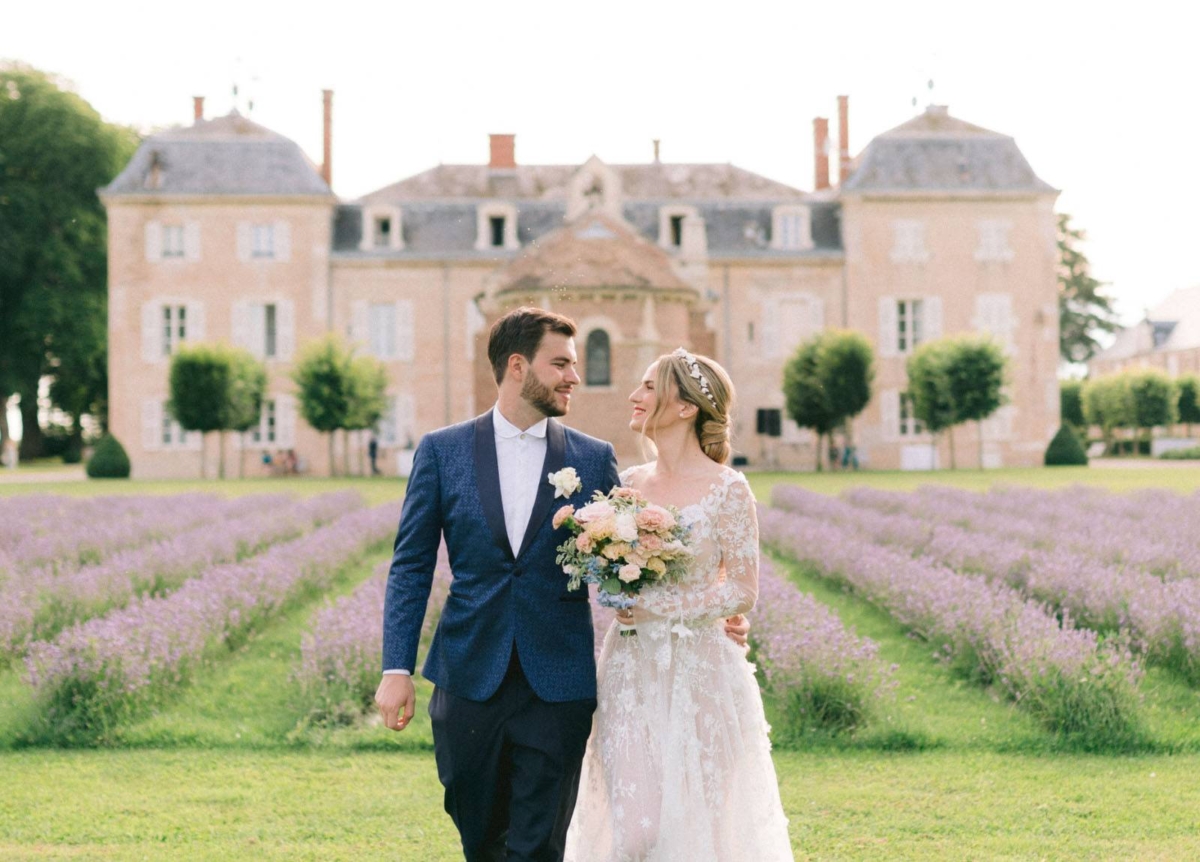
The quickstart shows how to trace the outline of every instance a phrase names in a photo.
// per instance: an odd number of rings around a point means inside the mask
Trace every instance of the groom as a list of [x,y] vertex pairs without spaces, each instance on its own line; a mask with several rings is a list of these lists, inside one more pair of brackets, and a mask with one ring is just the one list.
[[[476,419],[426,434],[415,453],[389,575],[383,626],[383,676],[375,697],[386,727],[400,731],[410,724],[416,705],[411,679],[439,545],[444,535],[453,579],[422,673],[436,685],[430,704],[438,776],[445,789],[445,807],[459,830],[466,860],[561,860],[596,701],[593,631],[586,587],[572,592],[554,556],[567,531],[552,529],[550,509],[587,501],[596,490],[606,493],[619,482],[613,445],[565,427],[552,418],[567,414],[578,378],[574,323],[567,317],[536,308],[518,308],[496,322],[489,333],[488,355],[499,390],[496,406]],[[548,474],[573,467],[582,483],[572,494],[558,500]],[[739,620],[727,627],[733,640],[744,644],[747,627]]]

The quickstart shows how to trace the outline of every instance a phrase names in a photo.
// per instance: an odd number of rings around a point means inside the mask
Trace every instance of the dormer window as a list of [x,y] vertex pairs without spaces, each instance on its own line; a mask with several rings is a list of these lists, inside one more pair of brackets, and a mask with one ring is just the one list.
[[697,217],[698,213],[695,207],[683,205],[664,206],[660,209],[659,228],[659,245],[664,248],[675,250],[682,249],[684,242],[684,234],[685,220],[690,217]]
[[390,250],[400,250],[404,247],[402,235],[402,214],[398,207],[382,205],[365,206],[362,212],[362,230],[359,251]]
[[475,246],[476,250],[484,251],[500,249],[513,250],[519,248],[517,233],[517,212],[514,206],[504,202],[494,201],[481,204],[477,209],[477,232]]
[[812,249],[813,245],[810,210],[807,206],[799,205],[775,206],[772,216],[772,236],[771,247],[780,250],[800,251]]

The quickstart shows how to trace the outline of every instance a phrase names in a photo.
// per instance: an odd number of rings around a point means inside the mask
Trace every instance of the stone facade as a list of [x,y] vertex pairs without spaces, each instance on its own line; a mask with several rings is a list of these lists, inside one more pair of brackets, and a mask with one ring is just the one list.
[[[110,222],[110,406],[112,430],[128,447],[137,477],[197,476],[198,440],[178,433],[164,407],[169,350],[181,338],[222,340],[245,346],[268,360],[272,405],[260,428],[227,447],[227,471],[260,472],[260,452],[293,449],[308,472],[329,472],[325,441],[300,420],[288,372],[296,349],[327,331],[340,333],[387,364],[391,409],[379,432],[384,472],[403,472],[422,433],[486,410],[495,395],[485,353],[486,327],[507,308],[529,301],[569,314],[578,322],[582,385],[568,422],[614,442],[624,463],[638,460],[625,399],[652,358],[682,344],[724,363],[739,388],[734,450],[752,467],[811,468],[815,455],[812,436],[785,419],[780,438],[757,433],[782,405],[782,365],[801,340],[827,327],[861,329],[878,348],[877,395],[854,426],[861,461],[878,468],[918,468],[947,461],[904,412],[904,361],[914,342],[956,332],[987,332],[1003,342],[1011,358],[1008,406],[984,426],[984,458],[990,466],[1036,464],[1058,424],[1054,190],[1036,177],[1011,138],[972,126],[935,107],[874,139],[855,160],[839,154],[839,185],[830,186],[825,142],[818,140],[815,191],[805,192],[728,165],[608,165],[596,157],[579,166],[521,166],[512,136],[494,136],[488,165],[441,165],[351,202],[338,202],[319,170],[292,143],[236,114],[150,137],[115,183],[102,192]],[[975,429],[959,428],[958,450],[976,452]],[[216,440],[209,440],[209,471],[215,473]],[[365,439],[351,439],[353,465]]]

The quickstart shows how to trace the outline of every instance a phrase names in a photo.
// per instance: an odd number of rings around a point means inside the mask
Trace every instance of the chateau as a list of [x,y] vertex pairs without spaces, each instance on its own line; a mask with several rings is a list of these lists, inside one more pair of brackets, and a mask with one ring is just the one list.
[[[944,334],[983,331],[1003,344],[1010,358],[1007,405],[984,425],[983,456],[988,466],[1038,464],[1059,423],[1054,189],[1038,178],[1012,138],[965,122],[936,105],[850,154],[848,99],[840,96],[836,149],[825,118],[814,120],[814,188],[803,191],[728,164],[668,164],[655,157],[645,164],[524,165],[518,162],[513,135],[492,135],[486,163],[438,166],[348,202],[332,192],[332,94],[326,91],[324,163],[314,166],[296,144],[236,113],[207,120],[197,98],[194,124],[148,137],[123,172],[101,194],[109,216],[109,332],[110,428],[128,449],[136,477],[195,477],[200,469],[199,436],[182,432],[166,408],[169,355],[183,341],[217,340],[244,346],[266,362],[271,385],[260,426],[226,447],[227,472],[254,475],[262,452],[293,449],[309,473],[329,473],[326,442],[300,418],[289,369],[302,344],[333,330],[387,364],[390,409],[378,433],[382,469],[402,473],[422,433],[474,416],[494,403],[494,387],[484,350],[489,322],[517,304],[535,304],[567,313],[578,322],[581,384],[567,423],[614,442],[624,465],[638,460],[626,398],[653,357],[681,345],[716,357],[739,387],[734,452],[750,468],[812,468],[815,439],[782,415],[781,368],[800,341],[825,328],[856,328],[872,340],[878,354],[875,397],[853,425],[860,461],[873,468],[925,469],[947,463],[947,441],[933,441],[913,417],[905,393],[905,359],[916,345]],[[976,452],[975,427],[956,429],[958,451]],[[351,439],[353,464],[365,439]],[[216,439],[207,458],[215,476]]]

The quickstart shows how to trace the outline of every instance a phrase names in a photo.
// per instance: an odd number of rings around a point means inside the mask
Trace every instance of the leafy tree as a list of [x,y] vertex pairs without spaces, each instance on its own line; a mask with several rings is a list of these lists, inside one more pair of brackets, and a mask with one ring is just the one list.
[[[249,351],[238,349],[230,353],[233,369],[229,398],[230,402],[227,429],[240,434],[253,429],[260,421],[267,385],[267,373],[264,364],[255,358]],[[238,458],[239,477],[244,476],[244,458]]]
[[1192,374],[1186,374],[1177,378],[1176,383],[1179,395],[1178,404],[1178,421],[1186,424],[1187,436],[1192,437],[1192,425],[1200,422],[1200,378]]
[[[1178,394],[1173,380],[1163,371],[1148,368],[1129,372],[1129,384],[1133,405],[1133,427],[1144,431],[1148,446],[1152,435],[1152,428],[1160,426],[1169,426],[1175,423],[1178,417]],[[1139,452],[1139,447],[1135,445],[1135,452]]]
[[1107,450],[1111,450],[1114,442],[1114,430],[1122,428],[1134,427],[1134,407],[1128,376],[1123,374],[1115,374],[1086,381],[1082,391],[1083,411],[1088,424],[1100,427]]
[[817,364],[817,370],[832,413],[844,430],[844,446],[849,447],[853,445],[852,421],[870,401],[875,372],[873,350],[869,341],[860,333],[852,331],[827,331],[820,336]]
[[[37,418],[38,380],[49,373],[55,377],[52,399],[75,418],[88,411],[103,414],[105,387],[106,222],[96,190],[110,182],[129,160],[138,142],[132,131],[105,123],[93,109],[59,79],[22,64],[0,64],[0,404],[13,394],[19,394],[23,428],[22,457],[39,455],[41,436]],[[0,421],[0,435],[6,434],[6,423]]]
[[1112,298],[1103,293],[1104,284],[1091,276],[1089,262],[1078,246],[1086,240],[1086,232],[1071,227],[1069,214],[1059,214],[1057,218],[1057,243],[1059,254],[1058,282],[1059,294],[1060,355],[1067,362],[1086,362],[1100,350],[1097,334],[1114,332],[1119,328]]
[[[949,368],[952,358],[946,341],[938,340],[920,345],[909,357],[906,364],[908,383],[908,394],[913,404],[913,415],[922,422],[927,430],[934,436],[951,428],[956,421],[956,412],[952,394]],[[952,434],[950,442],[952,468],[956,466]]]
[[816,460],[815,466],[817,471],[823,470],[824,437],[838,426],[838,417],[829,396],[820,370],[821,340],[817,337],[801,344],[790,360],[785,364],[783,374],[783,391],[787,413],[800,427],[812,429],[817,435]]
[[[966,336],[948,340],[946,348],[948,363],[946,370],[949,378],[950,397],[953,403],[955,424],[971,421],[978,423],[979,465],[983,470],[983,420],[993,414],[1004,402],[1003,390],[1007,361],[1002,348],[989,338]],[[951,439],[952,465],[953,461],[953,436]]]
[[1060,382],[1060,412],[1062,421],[1074,427],[1077,431],[1086,427],[1087,423],[1084,416],[1082,397],[1083,381],[1076,379],[1068,379]]
[[1073,427],[1068,423],[1064,422],[1048,446],[1044,458],[1045,466],[1086,466],[1088,462],[1088,457],[1080,440]]
[[292,373],[292,378],[297,387],[301,413],[308,424],[317,431],[327,434],[330,474],[334,473],[334,452],[333,435],[335,431],[346,427],[351,414],[354,395],[354,385],[352,381],[352,353],[336,335],[329,335],[307,345],[302,351]]
[[[350,407],[345,425],[347,436],[344,458],[344,472],[348,474],[349,442],[348,437],[349,431],[362,431],[375,427],[387,410],[386,391],[388,380],[385,367],[376,359],[366,356],[353,358],[350,367],[351,390]],[[360,445],[359,458],[359,473],[366,473],[362,460],[363,451]]]
[[[205,344],[188,345],[184,344],[172,356],[169,375],[170,411],[183,430],[201,433],[201,479],[207,476],[205,434],[214,431],[220,432],[230,427],[234,408],[233,394],[235,389],[235,362],[232,350],[226,346]],[[224,434],[219,437],[220,457],[218,471],[220,477],[224,479]]]

